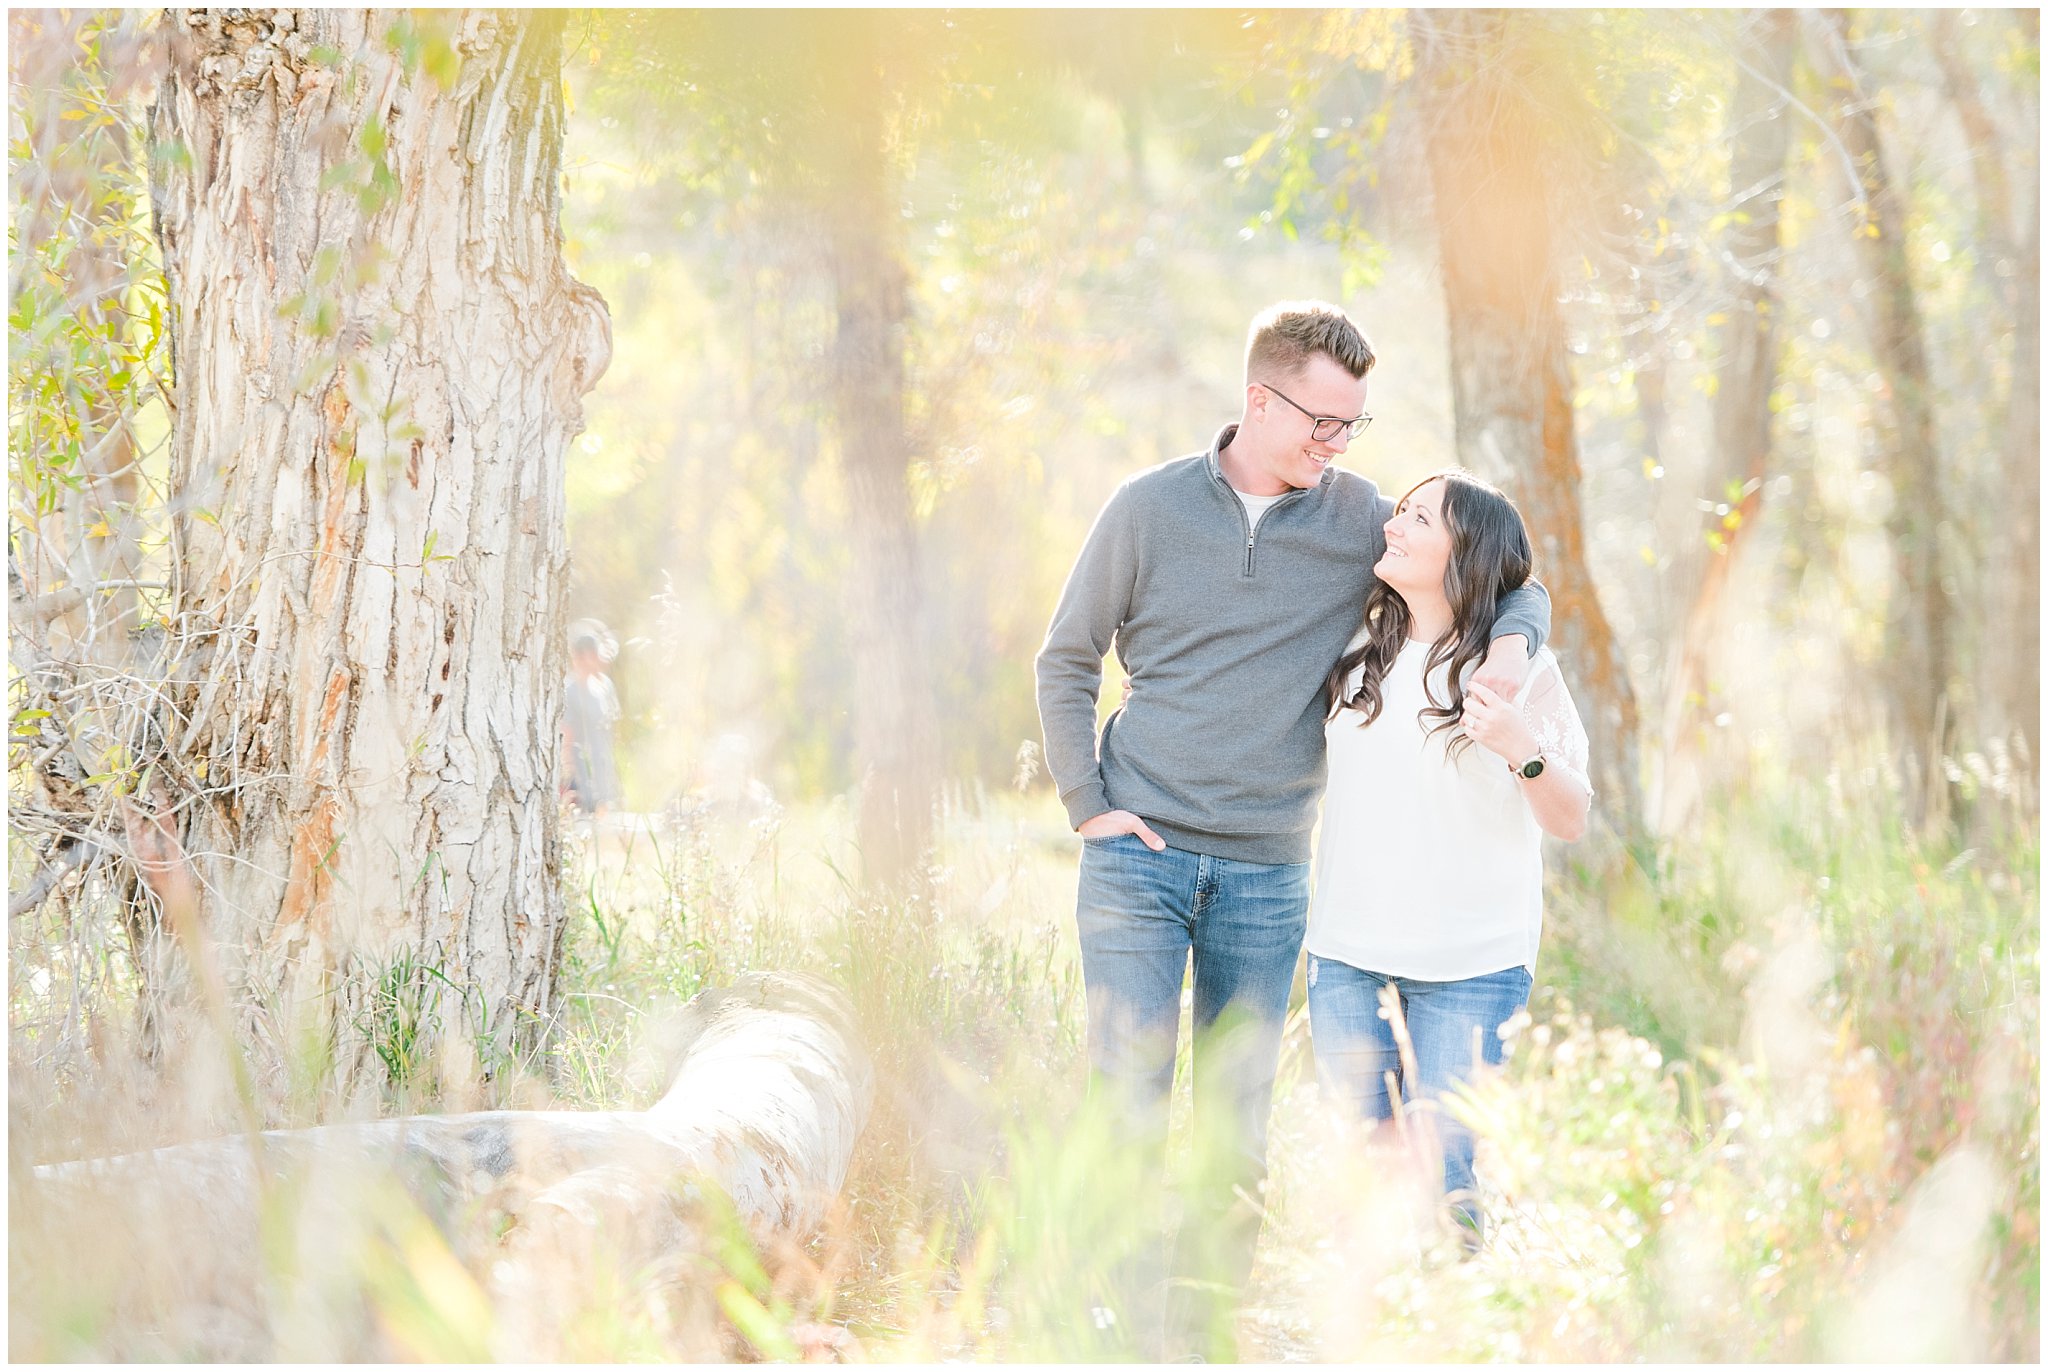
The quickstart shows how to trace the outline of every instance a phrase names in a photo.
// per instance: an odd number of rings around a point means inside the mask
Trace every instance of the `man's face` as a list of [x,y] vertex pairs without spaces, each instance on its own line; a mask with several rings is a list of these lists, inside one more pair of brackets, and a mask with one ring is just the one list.
[[1259,467],[1291,488],[1308,489],[1319,484],[1327,467],[1347,450],[1350,439],[1348,428],[1339,428],[1333,436],[1320,440],[1313,437],[1315,426],[1312,416],[1352,419],[1364,414],[1367,380],[1354,377],[1328,355],[1317,353],[1295,378],[1255,378],[1247,387],[1247,422],[1258,431],[1248,453]]

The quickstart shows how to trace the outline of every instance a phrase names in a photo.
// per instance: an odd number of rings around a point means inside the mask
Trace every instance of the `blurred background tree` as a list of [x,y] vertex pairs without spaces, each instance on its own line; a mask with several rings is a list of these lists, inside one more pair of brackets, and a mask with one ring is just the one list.
[[[717,726],[679,744],[696,757],[641,798],[655,804],[693,783],[737,795],[732,774],[780,755],[778,790],[855,789],[863,865],[883,884],[901,878],[924,852],[942,779],[1003,782],[1036,730],[1028,664],[1044,611],[1018,591],[1051,599],[1063,570],[1030,533],[1046,516],[1033,496],[1046,430],[1086,416],[1120,434],[1132,424],[1093,396],[1089,362],[1111,347],[1177,371],[1173,293],[1147,293],[1153,318],[1126,341],[1067,336],[1060,286],[1086,290],[1104,265],[1134,276],[1161,256],[1151,242],[1120,256],[1111,245],[1130,225],[1168,217],[1142,189],[1134,199],[1105,178],[1104,154],[1141,189],[1149,117],[1195,117],[1173,73],[1207,82],[1237,25],[1226,16],[1166,15],[663,13],[608,12],[592,21],[586,102],[600,136],[616,129],[640,148],[636,177],[688,227],[703,213],[715,223],[690,276],[707,299],[708,345],[734,344],[744,393],[694,396],[728,418],[696,423],[676,497],[696,512],[735,502],[762,536],[698,577],[665,567],[670,585],[708,583],[741,595],[725,607],[746,647],[699,657],[670,637],[702,609],[665,592],[666,626],[649,634],[647,564],[618,569],[633,581],[580,602],[596,612],[632,614],[661,662],[687,652],[721,706]],[[1084,202],[1045,174],[1085,168],[1097,191]],[[676,243],[637,236],[631,261],[648,269]],[[763,701],[748,665],[766,658],[784,693]],[[1097,140],[1105,123],[1123,135],[1105,150]]]
[[1410,15],[1409,34],[1417,50],[1416,115],[1423,121],[1450,333],[1460,462],[1510,493],[1528,522],[1540,573],[1552,593],[1558,652],[1568,662],[1593,751],[1593,774],[1603,816],[1624,834],[1640,827],[1636,696],[1585,557],[1574,377],[1559,289],[1560,244],[1575,238],[1589,200],[1585,165],[1600,144],[1577,46],[1552,17],[1501,11],[1417,12]]
[[[2024,241],[2035,171],[2033,38],[2023,16],[1870,12],[1848,28],[1747,12],[1523,15],[870,15],[846,32],[772,16],[600,15],[578,35],[569,209],[577,265],[636,308],[647,369],[598,398],[572,477],[577,609],[624,621],[633,797],[645,808],[761,782],[783,797],[855,794],[864,777],[906,776],[884,828],[904,829],[930,784],[956,799],[1011,780],[1036,733],[1027,665],[1079,533],[1122,474],[1198,447],[1235,409],[1242,320],[1269,297],[1321,294],[1354,308],[1387,359],[1373,386],[1383,420],[1355,464],[1389,487],[1456,459],[1511,481],[1544,541],[1575,686],[1602,716],[1609,820],[1671,833],[1753,765],[1879,767],[1947,810],[2031,774],[2036,724],[2033,451],[2038,365],[2021,315],[2039,291]],[[867,381],[849,383],[831,264],[858,218],[824,206],[846,195],[857,122],[895,205],[887,242],[902,279]],[[1482,301],[1476,271],[1506,265],[1525,312],[1554,297],[1548,413],[1478,375],[1503,332],[1455,324]],[[1524,147],[1491,179],[1453,148],[1462,82],[1431,77],[1429,36],[1523,111]],[[1931,380],[1919,411],[1901,384],[1900,283],[1913,287]],[[1525,415],[1529,458],[1509,458],[1489,408]],[[826,80],[799,75],[827,49],[878,53]],[[861,424],[901,425],[854,455]],[[1899,456],[1908,429],[1941,464]],[[1850,59],[1867,91],[1835,89]]]

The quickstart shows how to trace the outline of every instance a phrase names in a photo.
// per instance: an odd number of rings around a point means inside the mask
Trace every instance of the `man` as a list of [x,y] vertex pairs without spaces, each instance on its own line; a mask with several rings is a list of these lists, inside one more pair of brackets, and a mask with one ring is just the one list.
[[619,801],[619,785],[613,749],[613,730],[620,713],[617,695],[606,668],[617,652],[617,641],[599,620],[582,618],[569,627],[571,670],[565,685],[562,737],[564,789],[580,814],[601,816]]
[[[1325,679],[1357,630],[1393,505],[1372,482],[1334,465],[1371,419],[1364,411],[1372,348],[1337,306],[1290,302],[1262,312],[1249,331],[1242,415],[1203,452],[1141,472],[1122,483],[1099,514],[1067,582],[1035,666],[1047,764],[1084,846],[1077,901],[1093,1087],[1120,1111],[1133,1145],[1161,1172],[1182,990],[1192,952],[1196,1135],[1225,1137],[1230,1162],[1188,1196],[1166,1314],[1168,1353],[1230,1355],[1231,1292],[1248,1276],[1259,1223],[1251,1198],[1263,1179],[1266,1127],[1286,1006],[1306,923],[1311,832],[1324,782]],[[1479,681],[1512,696],[1549,629],[1548,594],[1533,583],[1504,600]],[[1095,738],[1102,660],[1113,645],[1131,683],[1127,700]],[[1150,1297],[1130,1288],[1119,1298],[1145,1340],[1156,1336]]]

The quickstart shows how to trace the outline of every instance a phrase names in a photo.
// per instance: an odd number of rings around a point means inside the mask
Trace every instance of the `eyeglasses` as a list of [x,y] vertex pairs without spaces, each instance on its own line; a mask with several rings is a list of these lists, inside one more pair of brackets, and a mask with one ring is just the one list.
[[1257,383],[1263,386],[1291,406],[1313,420],[1312,441],[1323,442],[1332,440],[1341,432],[1348,430],[1350,437],[1356,438],[1366,430],[1372,421],[1371,414],[1362,414],[1356,418],[1350,419],[1315,415],[1267,383]]

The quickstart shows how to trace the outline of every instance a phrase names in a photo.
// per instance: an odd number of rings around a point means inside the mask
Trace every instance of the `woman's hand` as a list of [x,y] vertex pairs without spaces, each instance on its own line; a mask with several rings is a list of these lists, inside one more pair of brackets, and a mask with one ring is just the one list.
[[1512,765],[1525,761],[1539,750],[1537,742],[1521,716],[1521,711],[1487,686],[1474,681],[1465,692],[1461,727],[1473,741],[1505,759]]

